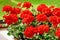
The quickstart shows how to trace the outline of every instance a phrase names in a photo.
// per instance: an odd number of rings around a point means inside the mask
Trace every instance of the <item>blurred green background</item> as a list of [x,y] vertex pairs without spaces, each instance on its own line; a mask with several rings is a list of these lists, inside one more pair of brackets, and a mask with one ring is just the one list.
[[44,4],[48,5],[49,6],[53,5],[57,7],[60,7],[60,0],[0,0],[0,20],[4,19],[3,18],[4,13],[2,13],[2,7],[6,5],[17,6],[15,5],[19,2],[23,2],[27,1],[31,2],[34,6],[34,8],[38,7],[36,6],[43,3]]

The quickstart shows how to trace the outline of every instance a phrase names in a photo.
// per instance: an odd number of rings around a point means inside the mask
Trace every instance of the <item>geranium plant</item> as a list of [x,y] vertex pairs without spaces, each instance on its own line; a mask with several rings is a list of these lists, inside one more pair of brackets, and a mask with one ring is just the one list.
[[43,4],[41,4],[38,6],[37,7],[35,10],[33,6],[30,2],[25,2],[23,3],[19,3],[18,2],[17,7],[13,7],[9,5],[4,6],[3,8],[3,12],[6,12],[7,14],[3,16],[4,20],[9,27],[8,28],[8,35],[13,35],[15,38],[25,40],[25,39],[30,40],[59,40],[60,38],[60,8],[58,8],[54,6],[52,6],[48,7],[47,5]]

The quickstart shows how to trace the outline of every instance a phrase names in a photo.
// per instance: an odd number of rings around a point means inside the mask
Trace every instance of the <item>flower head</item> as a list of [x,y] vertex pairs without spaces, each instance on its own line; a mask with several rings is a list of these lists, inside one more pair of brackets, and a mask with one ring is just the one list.
[[39,26],[38,27],[38,33],[42,35],[44,32],[48,33],[49,31],[49,26],[47,25],[41,25]]
[[24,2],[23,7],[30,8],[32,5],[30,2]]
[[47,21],[47,16],[44,14],[38,14],[36,17],[37,21],[40,21],[38,22],[43,21]]
[[32,15],[32,12],[28,10],[24,10],[24,12],[23,10],[20,16],[20,18],[24,18],[28,15]]
[[14,23],[14,24],[18,22],[18,17],[14,14],[9,14],[11,15],[6,15],[4,16],[5,20],[5,22],[9,25]]
[[24,19],[21,21],[24,23],[29,24],[34,20],[34,16],[30,15],[26,15]]
[[21,10],[20,8],[14,8],[11,10],[11,14],[19,14]]
[[51,22],[52,23],[55,28],[59,22],[58,18],[59,19],[57,16],[50,16],[49,18],[49,22]]
[[38,33],[42,35],[44,32],[48,33],[49,31],[49,26],[47,25],[41,25],[39,26],[38,27]]
[[38,11],[47,15],[50,15],[51,13],[50,7],[49,9],[45,4],[42,4],[37,7],[37,11]]
[[53,15],[56,16],[60,17],[60,8],[55,8],[52,12]]
[[33,26],[29,26],[25,29],[24,34],[27,38],[32,38],[34,35],[34,30],[33,32],[34,28]]
[[17,4],[17,6],[21,6],[22,3],[21,2]]
[[8,5],[5,5],[2,10],[4,12],[5,11],[6,12],[10,12],[12,10],[12,6]]
[[60,28],[58,28],[55,33],[55,34],[59,39],[60,37]]

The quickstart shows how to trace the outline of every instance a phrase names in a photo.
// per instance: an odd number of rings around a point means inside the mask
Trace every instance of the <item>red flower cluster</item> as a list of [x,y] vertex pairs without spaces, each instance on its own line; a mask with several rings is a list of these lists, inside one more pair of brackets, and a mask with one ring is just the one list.
[[55,7],[56,6],[50,6],[49,8],[53,10]]
[[[48,33],[49,31],[49,26],[47,25],[41,25],[37,27],[30,26],[25,29],[24,34],[26,37],[31,38],[35,35],[34,34],[40,33],[38,34],[42,35],[44,32]],[[33,32],[33,30],[34,30],[34,31]]]
[[50,7],[49,9],[45,4],[42,4],[37,7],[37,11],[38,11],[47,15],[50,15],[51,13]]
[[60,17],[58,17],[58,20],[60,24]]
[[49,26],[47,25],[41,25],[39,26],[38,27],[38,33],[42,35],[44,32],[48,33],[49,31]]
[[24,34],[26,37],[31,38],[34,36],[34,30],[33,32],[34,28],[33,26],[30,26],[26,28],[24,32]]
[[20,16],[20,18],[24,19],[22,21],[22,22],[27,24],[31,23],[34,19],[34,16],[31,14],[33,13],[28,10],[24,10],[24,12],[23,10]]
[[28,16],[26,15],[32,15],[32,12],[28,10],[24,10],[24,12],[23,10],[20,16],[20,18],[24,18]]
[[47,16],[44,14],[38,14],[36,17],[36,18],[39,22],[42,21],[47,21]]
[[30,2],[24,2],[23,7],[30,8],[32,5]]
[[11,14],[19,14],[21,10],[20,8],[14,8],[11,10]]
[[21,6],[22,3],[21,2],[17,4],[17,6]]
[[13,9],[12,8],[10,5],[7,5],[3,7],[2,11],[5,12],[3,11],[9,12]]
[[5,22],[9,25],[14,23],[14,24],[18,22],[18,17],[16,15],[12,14],[8,15],[6,15],[4,16],[5,20]]
[[52,12],[53,15],[60,17],[60,8],[55,8]]
[[59,21],[59,17],[55,16],[50,16],[49,21],[50,22],[55,26],[53,27],[56,27],[60,20]]
[[7,12],[11,14],[19,14],[21,10],[20,8],[12,8],[11,6],[7,5],[3,7],[3,11]]
[[60,37],[60,28],[58,28],[55,33],[55,34],[59,39]]
[[28,15],[21,21],[24,23],[29,24],[34,20],[34,16],[30,15]]

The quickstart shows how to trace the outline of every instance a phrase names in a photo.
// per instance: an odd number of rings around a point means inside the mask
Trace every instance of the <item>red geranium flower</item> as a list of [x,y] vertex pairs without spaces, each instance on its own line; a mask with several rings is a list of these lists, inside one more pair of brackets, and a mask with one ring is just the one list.
[[36,17],[37,21],[40,21],[38,22],[43,21],[47,21],[47,16],[44,14],[38,14]]
[[47,25],[41,25],[39,26],[38,27],[38,33],[42,35],[44,32],[48,33],[49,31],[49,26]]
[[12,6],[8,5],[7,5],[3,7],[2,11],[5,12],[3,11],[7,12],[10,12],[12,10]]
[[55,6],[51,6],[48,8],[53,9],[55,8]]
[[24,19],[21,21],[24,23],[29,24],[34,20],[34,16],[30,15],[26,15]]
[[59,22],[58,18],[59,19],[57,16],[50,16],[49,20],[53,25],[55,28]]
[[37,34],[38,32],[38,28],[36,27],[34,27],[34,33]]
[[60,24],[60,17],[58,17],[58,20]]
[[37,9],[38,11],[47,15],[50,15],[51,13],[50,7],[49,9],[45,4],[42,4],[38,6]]
[[34,30],[33,32],[34,28],[33,26],[29,26],[25,29],[24,34],[27,38],[32,38],[34,34]]
[[4,16],[5,20],[5,22],[9,25],[15,23],[13,24],[17,23],[18,19],[18,17],[14,14],[9,14],[11,15],[6,15]]
[[21,10],[20,8],[13,8],[11,12],[11,14],[19,14]]
[[30,8],[32,5],[30,2],[24,2],[23,7]]
[[41,12],[43,8],[47,8],[48,7],[44,4],[40,4],[37,8],[37,10]]
[[17,4],[17,6],[21,6],[22,3],[21,2]]
[[32,15],[32,12],[28,10],[24,10],[24,12],[23,10],[20,16],[20,18],[24,18],[28,15],[26,14]]
[[53,15],[60,17],[60,8],[55,8],[52,12]]
[[55,33],[55,34],[59,39],[60,37],[60,28],[58,28]]

